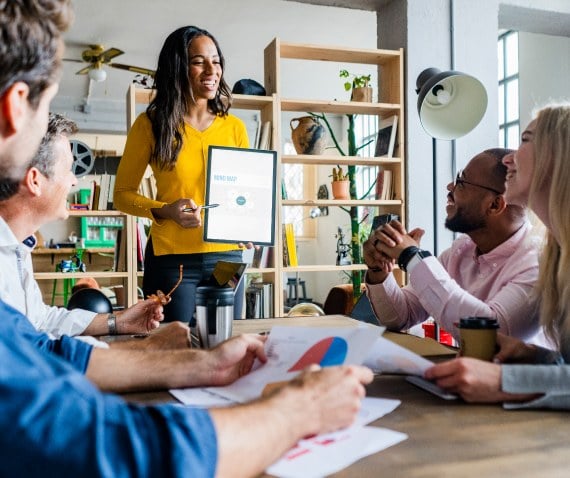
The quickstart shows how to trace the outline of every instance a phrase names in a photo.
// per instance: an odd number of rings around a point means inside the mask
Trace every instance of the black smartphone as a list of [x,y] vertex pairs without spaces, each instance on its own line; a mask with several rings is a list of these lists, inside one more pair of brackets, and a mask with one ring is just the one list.
[[373,218],[371,231],[372,230],[373,231],[382,225],[387,224],[393,220],[400,220],[400,216],[396,214],[389,213],[387,214],[378,215]]

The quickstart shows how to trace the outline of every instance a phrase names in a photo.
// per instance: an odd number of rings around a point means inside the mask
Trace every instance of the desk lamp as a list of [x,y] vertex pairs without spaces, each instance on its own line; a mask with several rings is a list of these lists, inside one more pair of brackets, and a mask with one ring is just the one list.
[[416,91],[418,95],[418,101],[417,105],[419,117],[423,128],[432,138],[433,184],[433,216],[434,238],[434,255],[437,255],[437,168],[436,139],[454,140],[468,133],[477,126],[483,117],[487,106],[487,96],[486,91],[482,83],[474,77],[458,71],[442,71],[436,68],[427,68],[419,75],[416,82]]

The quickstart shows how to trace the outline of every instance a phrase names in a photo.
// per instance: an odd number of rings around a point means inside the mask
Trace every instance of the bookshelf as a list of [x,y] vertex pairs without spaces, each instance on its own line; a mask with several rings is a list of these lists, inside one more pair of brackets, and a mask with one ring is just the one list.
[[[325,154],[321,155],[289,155],[278,153],[279,164],[296,164],[309,165],[315,168],[330,168],[335,165],[365,165],[378,167],[391,171],[394,191],[394,199],[386,200],[319,200],[314,197],[307,197],[299,199],[282,199],[278,194],[280,210],[289,206],[328,207],[339,207],[367,206],[376,214],[394,213],[399,215],[405,225],[406,199],[405,195],[404,74],[403,50],[372,50],[283,42],[276,38],[264,49],[265,71],[265,87],[268,93],[277,96],[276,107],[280,115],[284,112],[307,113],[325,113],[335,115],[376,115],[379,123],[397,114],[398,118],[396,145],[393,157],[356,157]],[[335,101],[323,99],[294,99],[284,97],[281,81],[283,72],[287,65],[283,60],[302,60],[308,62],[335,62],[370,65],[377,70],[378,83],[376,86],[378,94],[378,102]],[[300,264],[296,266],[281,267],[283,260],[283,249],[282,230],[277,233],[276,263],[278,267],[276,294],[282,294],[275,301],[282,305],[277,315],[283,315],[283,273],[296,273],[309,272],[332,273],[342,271],[365,270],[366,266],[362,264],[355,264],[338,266],[327,264]],[[405,278],[402,271],[395,271],[397,280],[403,285]],[[280,144],[284,132],[279,128],[276,133],[278,141],[273,144]],[[277,221],[280,230],[282,221]],[[282,120],[279,125],[288,123]]]

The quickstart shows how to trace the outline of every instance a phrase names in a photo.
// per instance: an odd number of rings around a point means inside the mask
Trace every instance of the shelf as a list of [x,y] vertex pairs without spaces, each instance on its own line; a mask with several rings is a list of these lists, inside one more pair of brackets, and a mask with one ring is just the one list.
[[365,264],[353,264],[349,265],[338,266],[334,265],[307,265],[282,267],[282,272],[336,272],[334,271],[340,272],[344,271],[365,270],[369,269]]
[[361,166],[361,165],[378,166],[400,164],[402,159],[398,157],[386,158],[388,157],[374,157],[366,158],[362,157],[330,155],[281,155],[281,162],[284,164],[300,164],[323,165],[335,165],[339,164]]
[[282,200],[282,206],[308,206],[312,207],[317,206],[321,207],[328,206],[399,206],[403,205],[401,200],[336,200],[332,199],[328,200],[324,199],[320,200],[309,200],[305,199],[297,200]]
[[276,272],[276,268],[257,268],[249,267],[245,269],[245,274],[255,274],[253,273],[264,274],[274,273]]
[[387,103],[344,102],[337,101],[298,99],[281,99],[281,111],[305,112],[343,114],[378,115],[382,117],[386,117],[395,114],[400,114],[401,104]]
[[122,212],[114,210],[107,210],[103,211],[95,210],[68,210],[70,217],[87,217],[102,216],[106,217],[115,216],[126,216],[126,214]]
[[327,61],[382,65],[399,59],[401,55],[399,51],[387,50],[354,49],[345,47],[324,46],[316,45],[279,42],[279,54],[282,59],[293,59]]
[[88,277],[99,278],[127,278],[130,276],[130,272],[123,272],[101,271],[90,271],[86,272],[40,272],[34,274],[34,278],[38,280],[53,279],[59,279],[72,278],[76,279]]
[[235,94],[231,96],[233,97],[232,105],[232,109],[246,109],[257,110],[262,109],[267,106],[273,106],[273,96],[259,96],[245,95]]

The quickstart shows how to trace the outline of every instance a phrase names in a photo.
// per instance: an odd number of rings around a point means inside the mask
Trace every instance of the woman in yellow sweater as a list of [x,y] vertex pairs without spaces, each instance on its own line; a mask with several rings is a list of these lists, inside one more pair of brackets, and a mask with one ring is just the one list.
[[[240,119],[228,113],[231,103],[231,92],[224,79],[224,58],[216,40],[209,32],[193,26],[178,28],[168,36],[160,52],[154,84],[156,95],[145,112],[137,118],[128,136],[123,156],[117,172],[114,200],[117,209],[133,215],[150,218],[152,222],[145,258],[143,289],[145,296],[160,290],[167,291],[178,281],[180,263],[184,265],[184,279],[172,296],[172,300],[164,309],[165,321],[179,320],[194,323],[192,319],[195,308],[195,293],[197,283],[209,277],[218,260],[241,262],[242,252],[237,244],[208,243],[203,241],[201,205],[204,205],[208,150],[210,145],[248,148],[249,144],[245,125]],[[157,185],[157,196],[154,200],[138,194],[139,185],[149,163],[152,168]],[[236,318],[240,318],[243,305],[242,295],[238,289],[235,298],[234,313]],[[194,212],[185,212],[190,207]]]

